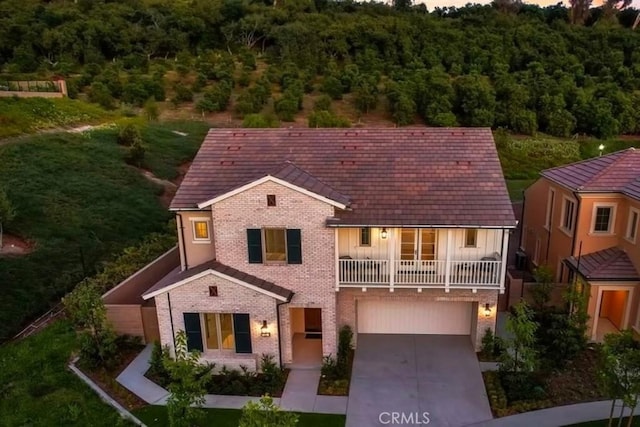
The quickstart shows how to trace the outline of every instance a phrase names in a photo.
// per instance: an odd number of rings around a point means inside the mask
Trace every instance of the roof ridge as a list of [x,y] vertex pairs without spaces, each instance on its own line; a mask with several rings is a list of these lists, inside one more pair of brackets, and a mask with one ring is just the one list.
[[596,161],[604,158],[611,157],[615,155],[620,155],[622,152],[630,150],[628,149],[620,150],[610,153],[603,155],[605,156],[592,157],[561,165],[545,169],[541,171],[541,174],[548,171],[560,170],[568,167]]
[[601,252],[610,251],[615,252],[611,254],[611,255],[607,260],[603,261],[602,265],[603,267],[607,267],[611,265],[622,257],[626,255],[626,252],[621,248],[617,246],[613,246],[596,252]]

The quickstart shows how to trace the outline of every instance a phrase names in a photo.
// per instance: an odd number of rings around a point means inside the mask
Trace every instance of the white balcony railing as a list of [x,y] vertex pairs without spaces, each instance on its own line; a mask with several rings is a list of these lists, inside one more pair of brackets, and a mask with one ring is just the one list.
[[502,262],[493,260],[466,261],[451,260],[448,266],[445,260],[432,260],[428,261],[416,260],[385,260],[363,259],[339,259],[339,285],[346,287],[357,287],[361,286],[374,287],[384,287],[417,288],[421,287],[440,288],[484,288],[499,289],[501,284],[501,270]]

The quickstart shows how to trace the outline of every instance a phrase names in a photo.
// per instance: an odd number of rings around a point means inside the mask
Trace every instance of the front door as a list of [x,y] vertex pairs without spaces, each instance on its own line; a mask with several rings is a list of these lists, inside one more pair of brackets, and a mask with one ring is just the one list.
[[304,321],[305,333],[310,334],[320,334],[322,331],[322,325],[321,308],[304,308]]
[[401,267],[415,270],[425,263],[419,261],[428,261],[435,260],[436,244],[436,230],[430,229],[406,229],[401,229],[400,248]]

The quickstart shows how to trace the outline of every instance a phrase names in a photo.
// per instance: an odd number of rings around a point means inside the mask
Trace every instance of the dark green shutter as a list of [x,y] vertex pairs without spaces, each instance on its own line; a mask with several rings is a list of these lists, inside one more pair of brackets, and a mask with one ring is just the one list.
[[249,314],[233,314],[236,353],[252,353],[251,336]]
[[197,350],[201,352],[203,351],[203,343],[201,326],[199,313],[183,313],[184,318],[185,332],[187,336],[187,347],[189,351]]
[[287,260],[288,264],[302,264],[301,241],[301,229],[286,229],[287,249]]
[[262,237],[260,229],[247,229],[247,233],[248,253],[249,263],[263,263],[262,254]]

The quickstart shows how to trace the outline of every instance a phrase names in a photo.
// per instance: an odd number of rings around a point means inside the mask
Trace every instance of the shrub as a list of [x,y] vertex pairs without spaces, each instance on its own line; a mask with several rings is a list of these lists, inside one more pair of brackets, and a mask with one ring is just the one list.
[[338,370],[336,359],[330,356],[323,357],[323,361],[321,369],[321,376],[328,380],[332,380],[339,379]]
[[144,106],[144,110],[148,121],[154,121],[158,119],[159,115],[159,109],[157,104],[153,98],[150,98],[145,102]]
[[119,130],[117,140],[117,144],[130,147],[136,143],[141,141],[141,135],[139,129],[135,126],[131,124],[127,124]]
[[204,112],[218,112],[226,110],[231,96],[232,86],[227,81],[223,81],[205,92],[202,100],[197,104],[197,108]]
[[139,168],[143,167],[145,154],[146,151],[141,141],[137,140],[129,147],[125,159],[126,163]]
[[176,83],[173,89],[174,89],[175,94],[172,100],[172,104],[177,105],[183,102],[191,102],[193,99],[193,92],[190,88],[185,85],[181,83]]
[[314,103],[314,108],[313,106],[314,111],[324,111],[322,110],[330,111],[332,102],[331,98],[327,95],[322,95],[316,99]]
[[344,88],[340,80],[332,76],[327,76],[324,80],[322,84],[321,91],[327,94],[332,99],[337,100],[341,99],[344,92]]
[[507,398],[504,390],[501,384],[499,374],[493,371],[489,371],[483,373],[487,394],[492,409],[496,415],[500,415],[507,407]]
[[346,372],[348,368],[348,359],[353,348],[352,344],[353,334],[351,327],[348,325],[344,325],[340,328],[338,340],[337,361],[338,365],[342,365],[342,369]]
[[308,126],[311,128],[321,128],[319,127],[327,128],[350,127],[350,123],[348,119],[335,115],[329,111],[324,110],[322,111],[315,111],[310,114],[308,120]]
[[260,399],[259,403],[253,402],[248,402],[242,409],[242,415],[238,427],[296,427],[299,417],[296,413],[282,411],[278,406],[273,403],[273,399],[267,394]]
[[251,76],[249,72],[245,71],[243,71],[238,78],[237,82],[240,87],[248,87],[251,81]]
[[298,102],[296,99],[286,96],[284,96],[275,102],[275,109],[276,113],[281,120],[290,122],[294,120],[295,115],[298,111]]
[[573,359],[582,351],[586,348],[587,342],[582,325],[572,320],[568,313],[551,309],[547,309],[536,313],[535,320],[540,325],[536,332],[536,340],[541,358],[545,361],[550,364],[549,368],[558,368],[563,366],[569,361]]
[[546,393],[541,382],[530,372],[509,372],[511,373],[502,372],[500,375],[500,381],[507,397],[507,400],[510,404],[517,401],[530,400],[540,400],[546,398]]
[[[163,379],[167,377],[168,373],[164,365],[164,361],[169,355],[168,348],[163,348],[159,342],[155,340],[149,363],[149,368],[147,372],[149,375],[156,379]],[[160,384],[164,386],[166,384]]]
[[111,94],[107,86],[100,82],[96,82],[91,85],[89,92],[89,99],[90,101],[98,104],[104,108],[110,110],[115,108],[115,100]]
[[512,337],[505,341],[506,347],[500,358],[500,371],[513,373],[530,372],[536,368],[538,362],[537,353],[535,347],[535,338],[538,325],[533,319],[533,312],[524,301],[513,307],[513,311],[509,316],[506,323],[506,329]]
[[242,126],[248,128],[278,128],[279,124],[277,119],[271,115],[255,114],[248,114],[244,116],[244,117]]
[[537,283],[531,288],[531,292],[534,303],[534,305],[537,309],[541,309],[547,305],[551,298],[551,293],[553,289],[553,271],[547,266],[540,266],[534,270],[534,277]]
[[481,354],[485,359],[490,360],[494,359],[498,354],[499,350],[497,344],[496,337],[493,332],[490,328],[486,328],[485,333],[482,338]]
[[266,354],[262,354],[260,362],[260,369],[264,377],[265,387],[272,390],[276,390],[282,388],[284,384],[285,378],[283,370],[275,363],[273,355]]

